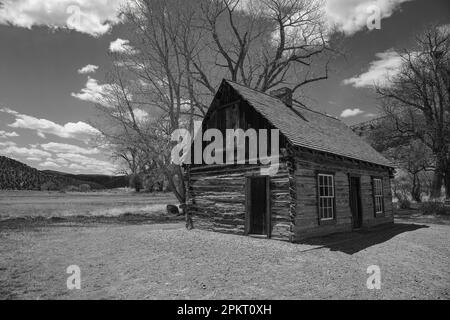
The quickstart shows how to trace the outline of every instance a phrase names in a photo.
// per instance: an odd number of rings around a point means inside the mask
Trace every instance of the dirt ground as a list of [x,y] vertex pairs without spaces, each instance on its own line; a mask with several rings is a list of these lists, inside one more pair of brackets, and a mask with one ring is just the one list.
[[[397,221],[395,226],[372,231],[330,236],[297,244],[196,230],[186,231],[181,223],[132,225],[105,224],[67,225],[53,224],[45,226],[0,227],[0,299],[240,299],[450,299],[450,225],[414,224]],[[68,290],[66,284],[67,277],[66,268],[70,265],[78,265],[81,271],[81,290]],[[381,290],[369,290],[366,285],[367,268],[372,265],[379,265],[381,272]]]

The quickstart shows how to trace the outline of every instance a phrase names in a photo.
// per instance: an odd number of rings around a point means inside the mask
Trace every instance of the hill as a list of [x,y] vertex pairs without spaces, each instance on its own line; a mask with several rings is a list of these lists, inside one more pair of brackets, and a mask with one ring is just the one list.
[[73,174],[56,171],[50,170],[43,170],[42,172],[58,175],[69,178],[86,182],[93,182],[102,185],[106,189],[119,188],[128,186],[128,177],[124,175],[119,176],[115,176],[96,174]]
[[63,189],[69,186],[74,186],[78,187],[83,184],[88,184],[91,189],[107,189],[127,186],[128,181],[126,176],[88,175],[77,175],[48,170],[42,171],[36,169],[16,160],[4,156],[0,156],[0,189],[20,190]]

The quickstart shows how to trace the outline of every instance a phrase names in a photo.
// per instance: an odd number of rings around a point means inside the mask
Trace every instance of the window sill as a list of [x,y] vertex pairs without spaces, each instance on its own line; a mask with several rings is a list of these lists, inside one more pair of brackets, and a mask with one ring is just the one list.
[[332,218],[334,219],[330,219],[320,220],[319,222],[319,226],[323,226],[334,225],[336,224],[336,219]]
[[375,218],[380,218],[385,217],[385,212],[378,212],[380,213],[375,213]]

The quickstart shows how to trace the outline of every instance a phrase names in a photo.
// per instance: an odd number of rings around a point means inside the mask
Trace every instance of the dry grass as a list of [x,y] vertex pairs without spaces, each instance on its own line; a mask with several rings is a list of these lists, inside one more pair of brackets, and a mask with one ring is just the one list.
[[437,224],[450,225],[450,215],[424,215],[420,210],[416,208],[410,209],[395,209],[395,218],[400,219],[398,220],[418,223],[428,223]]
[[[428,299],[433,298],[448,299],[450,292],[449,250],[450,226],[398,224],[394,227],[368,232],[353,233],[349,236],[338,235],[296,244],[195,230],[186,231],[181,224],[140,225],[96,225],[67,227],[54,224],[44,227],[0,228],[0,298],[13,299],[19,298],[30,299],[105,299],[211,299],[215,298],[236,299],[296,299],[305,298],[334,299],[338,298],[351,299]],[[82,273],[82,289],[70,291],[66,287],[66,267],[73,264],[79,265]],[[367,267],[374,264],[381,267],[382,285],[381,290],[368,290],[366,286]]]
[[171,193],[158,193],[152,194],[117,191],[81,193],[77,192],[64,193],[54,192],[26,191],[0,191],[0,221],[8,219],[27,218],[65,218],[77,216],[90,217],[117,217],[128,213],[137,214],[154,214],[165,213],[167,204],[177,204],[177,202]]

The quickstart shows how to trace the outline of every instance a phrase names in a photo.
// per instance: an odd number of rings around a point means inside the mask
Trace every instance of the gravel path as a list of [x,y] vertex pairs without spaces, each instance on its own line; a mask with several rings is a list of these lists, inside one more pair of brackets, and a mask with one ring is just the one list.
[[[51,226],[19,229],[0,228],[0,298],[57,299],[225,299],[355,299],[430,299],[434,298],[449,299],[450,289],[450,225],[421,225],[400,223],[394,227],[376,231],[338,235],[296,244],[195,230],[186,231],[182,224],[128,225]],[[81,269],[81,290],[68,290],[66,286],[66,268],[70,265],[78,265]],[[381,290],[367,290],[366,281],[369,276],[366,271],[370,265],[378,265],[381,270]]]

